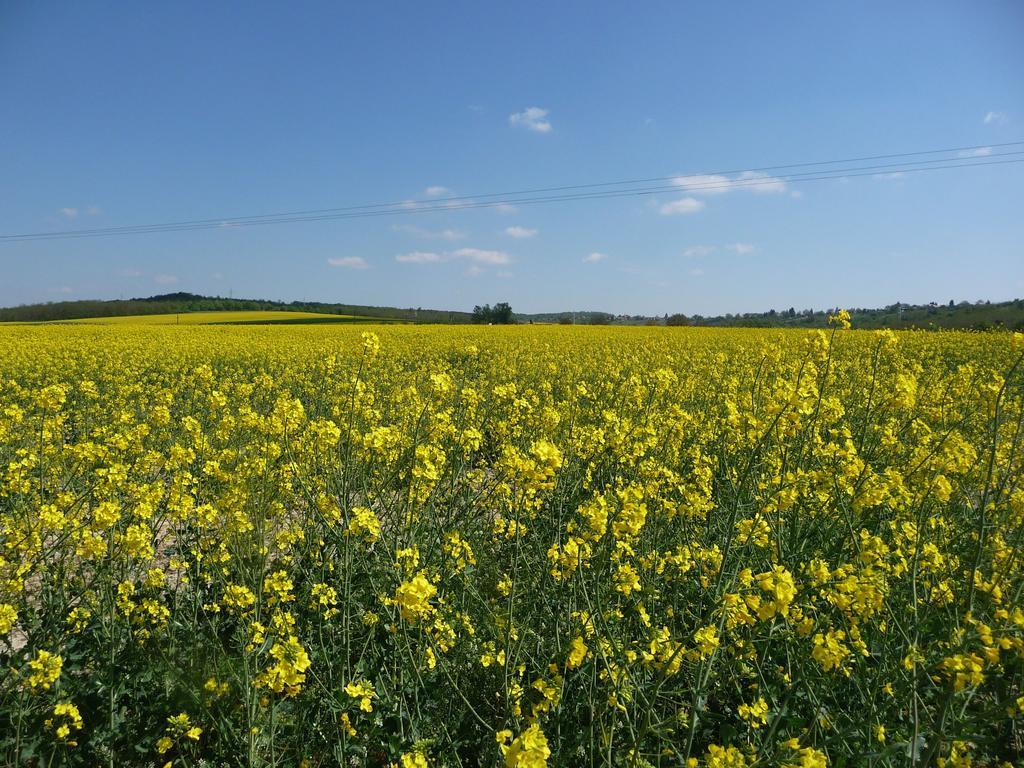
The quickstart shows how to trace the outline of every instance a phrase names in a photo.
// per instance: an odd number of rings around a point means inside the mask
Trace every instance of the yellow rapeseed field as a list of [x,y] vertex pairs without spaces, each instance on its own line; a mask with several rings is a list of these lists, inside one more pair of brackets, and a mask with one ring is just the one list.
[[0,328],[0,764],[39,766],[659,766],[1010,766],[1022,761],[1024,628],[1022,552],[1024,529],[1024,343],[1020,334],[847,331],[844,314],[828,332],[650,328],[431,327],[29,326]]

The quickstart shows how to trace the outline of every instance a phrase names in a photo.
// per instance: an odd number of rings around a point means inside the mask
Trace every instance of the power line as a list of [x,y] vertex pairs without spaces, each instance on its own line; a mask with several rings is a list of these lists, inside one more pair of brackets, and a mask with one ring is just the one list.
[[[873,175],[884,170],[890,173],[906,173],[1022,162],[1024,159],[998,160],[994,159],[1024,154],[1024,150],[982,155],[962,154],[995,148],[1022,146],[1024,142],[1007,143],[890,154],[840,160],[828,160],[703,173],[541,188],[509,192],[446,197],[427,201],[402,201],[229,218],[199,219],[176,222],[87,229],[0,235],[0,242],[23,242],[37,240],[143,234],[289,223],[295,223],[443,211],[455,211],[511,205],[522,205],[646,195],[668,192],[684,193],[755,187],[788,183]],[[947,157],[812,171],[799,171],[771,176],[758,175],[770,171],[803,168],[950,153],[959,153],[959,157]],[[671,184],[645,187],[635,186],[667,181]],[[731,174],[740,174],[739,178],[726,178]],[[601,189],[608,187],[629,187],[624,189]],[[686,183],[687,179],[700,181]]]
[[[707,171],[690,174],[663,176],[573,185],[568,185],[469,195],[441,197],[419,202],[420,205],[434,205],[440,203],[519,195],[528,195],[591,188],[649,183],[710,176],[773,171],[788,169],[861,162],[936,154],[985,150],[1022,145],[1024,142],[1007,142],[1002,144],[977,145],[840,159],[725,170]],[[402,200],[397,201],[328,208],[233,217],[223,217],[138,226],[173,226],[179,224],[211,223],[219,225],[250,220],[291,216],[407,206],[416,201]],[[946,158],[935,162],[944,162],[954,158]],[[97,230],[78,230],[82,232]]]
[[[206,230],[227,227],[243,227],[289,223],[298,223],[408,214],[479,209],[511,204],[522,205],[647,195],[669,192],[681,193],[713,189],[758,187],[793,182],[801,182],[878,175],[878,166],[866,171],[854,168],[831,174],[802,177],[781,177],[747,180],[711,185],[702,185],[683,188],[676,185],[528,198],[519,198],[452,205],[315,215],[274,219],[263,219],[227,224],[184,223],[179,225],[151,225],[147,228],[42,233],[31,235],[0,236],[0,242],[23,242],[35,240],[60,239]],[[988,165],[1000,165],[1024,162],[1024,158],[1009,160],[961,163],[915,168],[887,165],[889,169],[897,168],[900,174]]]
[[[447,205],[448,201],[468,201],[483,198],[566,190],[581,189],[671,180],[675,182],[679,180],[713,177],[734,173],[752,173],[789,168],[808,167],[868,160],[987,149],[994,147],[1017,146],[1024,142],[1009,142],[1003,144],[954,148],[872,156],[847,160],[832,160],[695,174],[544,188],[512,192],[449,197],[416,203],[404,201],[282,213],[230,218],[202,219],[168,223],[20,234],[0,236],[1,241],[141,233],[241,226],[260,223],[287,223],[291,221],[304,221],[321,220],[320,214],[377,209],[397,209],[403,213],[412,210],[460,210],[473,207],[488,207],[484,205]],[[686,185],[689,190],[711,189],[740,186],[760,183],[755,179],[741,179],[701,185]],[[953,158],[936,159],[868,167],[880,169],[909,164],[947,162]],[[543,200],[580,199],[575,196],[559,196]],[[533,202],[500,200],[491,205],[500,205],[515,202]],[[1018,153],[1000,153],[997,157]],[[795,176],[805,176],[812,172],[804,172]]]
[[[321,214],[298,216],[293,215],[277,218],[267,218],[242,221],[202,220],[172,224],[55,232],[0,236],[2,241],[98,236],[192,230],[236,226],[329,220],[409,213],[464,210],[510,204],[531,204],[572,200],[654,194],[660,192],[689,192],[775,185],[781,182],[793,182],[875,175],[879,170],[899,168],[899,173],[1012,163],[1020,160],[993,161],[992,158],[1023,154],[1024,152],[1011,152],[972,159],[968,162],[921,168],[909,168],[910,163],[898,163],[833,170],[829,173],[809,172],[774,177],[731,180],[701,184],[693,184],[682,187],[676,184],[644,188],[558,195],[544,197],[518,198],[447,205],[424,203],[419,207],[334,214]],[[917,161],[949,163],[947,158],[937,161]]]
[[[365,209],[382,209],[367,213],[391,212],[394,208],[401,212],[416,210],[461,210],[471,206],[464,204],[448,204],[448,201],[470,201],[482,198],[527,194],[538,192],[591,188],[605,186],[643,183],[644,179],[625,182],[618,182],[545,188],[520,192],[494,193],[443,198],[417,202],[409,201],[365,205],[230,218],[204,219],[161,224],[139,225],[3,236],[0,239],[51,235],[62,236],[144,232],[154,228],[160,231],[172,231],[164,228],[195,227],[206,225],[217,227],[262,223],[271,219],[276,223],[308,220],[300,217],[314,216],[318,219],[320,214],[353,212]],[[772,184],[778,181],[795,181],[803,177],[818,175],[824,171],[811,171],[787,174],[768,178],[758,177],[734,179],[724,178],[731,173],[759,173],[766,169],[749,169],[740,171],[718,171],[712,173],[657,177],[645,181],[673,181],[671,186],[647,188],[647,191],[679,191],[680,187],[687,191],[712,190],[757,185]],[[858,167],[843,170],[853,171],[871,169],[881,170],[920,164],[949,163],[952,157]],[[815,163],[796,164],[773,167],[779,169],[839,163],[844,161],[823,161]],[[1024,154],[1023,150],[975,157],[970,159],[979,162],[987,158]],[[678,184],[682,180],[715,178],[715,181],[696,184]],[[557,195],[543,200],[578,199],[576,195],[570,196]],[[492,206],[522,201],[513,199],[493,201]],[[583,193],[588,196],[611,194],[607,193]],[[932,154],[941,150],[934,150],[916,154]],[[1018,146],[1023,142],[999,146]],[[895,157],[898,155],[884,155],[877,158]],[[831,173],[840,173],[838,169],[831,169]],[[904,158],[912,153],[903,153]],[[955,149],[946,152],[963,150]]]

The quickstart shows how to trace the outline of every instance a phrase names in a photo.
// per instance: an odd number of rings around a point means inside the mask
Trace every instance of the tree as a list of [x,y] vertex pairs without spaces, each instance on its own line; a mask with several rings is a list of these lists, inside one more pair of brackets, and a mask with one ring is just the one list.
[[511,306],[506,302],[500,302],[495,305],[492,311],[492,321],[496,324],[511,324],[513,321],[513,314]]
[[491,322],[492,311],[489,303],[482,306],[478,305],[474,306],[472,313],[472,322],[476,324],[485,324]]
[[684,326],[689,324],[689,320],[685,314],[679,313],[670,315],[666,318],[665,322],[667,326]]
[[513,324],[513,312],[511,306],[506,302],[501,302],[491,307],[488,303],[482,306],[478,305],[473,308],[472,317],[472,322],[478,324]]

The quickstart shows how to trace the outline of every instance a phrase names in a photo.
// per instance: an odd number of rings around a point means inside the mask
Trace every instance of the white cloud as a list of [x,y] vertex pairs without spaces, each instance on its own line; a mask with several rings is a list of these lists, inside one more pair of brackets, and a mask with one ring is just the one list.
[[752,171],[745,171],[733,177],[717,174],[701,174],[681,176],[673,179],[673,183],[689,193],[706,195],[723,194],[731,191],[744,189],[758,193],[776,193],[785,191],[787,187],[785,180],[760,172]]
[[696,245],[688,247],[682,251],[682,257],[693,258],[699,258],[709,256],[719,251],[725,251],[739,255],[747,255],[755,252],[757,249],[755,245],[748,243],[737,242],[720,246],[708,245]]
[[142,276],[143,272],[135,268],[125,268],[120,270],[118,274],[123,277],[132,278],[137,278]]
[[475,264],[494,265],[503,265],[511,263],[512,259],[507,253],[503,251],[472,248],[462,248],[454,251],[436,252],[429,252],[415,251],[395,256],[396,261],[403,263],[426,264],[439,263],[457,260],[466,260]]
[[507,264],[511,262],[510,256],[506,252],[495,250],[485,250],[473,248],[462,248],[453,252],[452,256],[456,258],[461,258],[480,263],[493,264]]
[[539,230],[520,226],[510,226],[505,229],[504,233],[509,236],[518,239],[532,238],[538,234]]
[[505,270],[500,271],[496,272],[496,277],[504,279],[513,277],[513,273],[509,271]]
[[1004,113],[997,111],[989,111],[983,116],[983,124],[1001,124],[1007,122],[1007,117]]
[[485,272],[484,268],[476,264],[473,264],[466,270],[465,275],[472,277],[477,277],[481,275]]
[[408,253],[395,256],[396,261],[403,263],[415,263],[419,264],[432,263],[438,263],[444,260],[442,254],[431,252],[414,251]]
[[73,207],[63,207],[58,212],[67,218],[72,219],[78,216],[78,209]]
[[549,133],[552,129],[552,124],[546,118],[550,111],[539,107],[533,106],[527,108],[521,112],[515,113],[509,116],[509,123],[514,126],[521,126],[532,131],[542,133]]
[[468,235],[465,231],[452,228],[448,228],[441,230],[430,230],[413,225],[397,225],[393,228],[397,231],[403,231],[422,238],[429,239],[440,239],[452,241],[462,239]]
[[958,153],[958,157],[962,158],[985,157],[992,154],[992,147],[979,147],[974,149],[962,151]]
[[729,191],[733,181],[726,176],[717,174],[698,174],[673,178],[672,183],[688,191],[694,191],[704,195],[723,194]]
[[161,285],[170,285],[178,283],[179,279],[177,276],[168,274],[159,274],[154,277],[154,282]]
[[739,255],[745,255],[753,253],[757,248],[752,244],[738,242],[725,246],[725,248]]
[[327,262],[330,266],[355,269],[368,269],[369,265],[364,257],[356,256],[348,257],[328,258]]
[[744,171],[736,180],[736,188],[746,188],[756,193],[778,193],[786,191],[787,187],[787,183],[782,179],[762,173],[749,171]]
[[50,292],[56,294],[67,295],[72,293],[73,290],[70,286],[62,285],[60,286],[50,287]]
[[428,187],[424,190],[424,194],[429,197],[437,197],[451,193],[450,189],[444,186],[438,185]]
[[516,206],[506,203],[500,203],[494,206],[493,206],[496,211],[502,214],[514,214],[518,212],[518,208]]
[[904,177],[904,172],[893,172],[891,173],[874,174],[873,178],[881,180],[898,180]]
[[86,213],[90,215],[99,215],[102,213],[102,209],[98,206],[94,205],[89,205],[86,210]]
[[702,245],[696,245],[686,248],[682,253],[683,256],[688,258],[693,257],[701,257],[708,256],[716,250],[716,246]]
[[685,197],[668,203],[660,205],[659,212],[663,215],[675,215],[696,213],[705,207],[705,202],[692,197]]
[[468,234],[464,231],[451,228],[447,228],[432,234],[432,236],[447,240],[455,240],[464,239]]
[[694,268],[689,271],[689,275],[697,277],[705,275],[704,269],[698,268]]
[[596,263],[607,259],[608,255],[600,252],[592,252],[585,257],[581,260],[585,263]]

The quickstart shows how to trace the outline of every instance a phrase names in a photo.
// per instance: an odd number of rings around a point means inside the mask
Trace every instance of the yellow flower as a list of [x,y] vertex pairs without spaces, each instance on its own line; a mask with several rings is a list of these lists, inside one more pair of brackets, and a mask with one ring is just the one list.
[[345,533],[353,536],[360,537],[368,544],[372,544],[379,538],[381,531],[380,521],[372,509],[357,505],[350,510],[348,526]]
[[711,655],[719,646],[719,637],[717,627],[713,625],[709,625],[695,631],[694,636],[694,641],[697,647],[697,651],[699,658],[704,659]]
[[545,440],[540,440],[533,445],[531,451],[535,459],[551,471],[557,470],[563,464],[563,459],[561,451],[552,442]]
[[228,683],[219,681],[216,678],[212,677],[207,679],[203,686],[205,691],[211,694],[213,697],[218,698],[226,694],[229,689]]
[[429,601],[437,593],[437,588],[422,571],[410,580],[402,583],[395,590],[395,601],[399,605],[402,618],[412,622],[424,617],[434,610]]
[[633,592],[641,589],[639,581],[639,576],[635,569],[627,563],[619,566],[615,574],[616,590],[627,596]]
[[551,753],[546,737],[537,723],[534,723],[513,739],[510,745],[502,748],[504,752],[506,768],[545,768],[547,760]]
[[838,669],[848,676],[850,672],[844,665],[851,652],[844,642],[846,635],[845,631],[836,631],[830,628],[825,634],[818,633],[812,638],[813,648],[811,655],[814,660],[820,664],[825,671],[832,671]]
[[5,603],[0,603],[0,636],[5,636],[10,632],[17,620],[18,616],[17,612],[13,606]]
[[268,604],[272,605],[289,602],[294,600],[294,596],[292,593],[294,586],[293,582],[284,570],[279,570],[265,577],[263,588],[268,597]]
[[311,596],[313,600],[313,605],[319,608],[322,616],[325,620],[329,620],[339,613],[337,608],[338,598],[336,590],[328,585],[323,583],[315,583],[311,591]]
[[343,712],[340,716],[340,723],[344,732],[350,737],[354,737],[358,734],[351,722],[348,712]]
[[976,687],[984,681],[984,661],[977,654],[957,654],[946,658],[941,662],[940,667],[953,682],[954,690],[960,691],[969,686]]
[[969,753],[971,748],[970,744],[960,740],[955,740],[951,746],[948,757],[939,757],[936,762],[939,768],[972,768],[974,763]]
[[847,329],[851,328],[851,316],[848,310],[844,309],[839,309],[836,314],[828,316],[828,321],[830,325],[835,325],[843,329]]
[[747,764],[746,758],[742,751],[736,747],[730,746],[725,747],[712,744],[709,747],[705,756],[705,764],[707,768],[744,768]]
[[791,605],[797,593],[792,574],[784,566],[775,566],[772,570],[759,574],[755,577],[759,588],[772,599],[763,601],[757,609],[758,616],[763,622],[777,615],[787,616]]
[[368,713],[373,711],[372,703],[372,699],[375,695],[375,689],[372,683],[366,680],[362,680],[352,682],[347,684],[344,689],[347,695],[360,700],[360,709]]
[[763,697],[759,697],[756,701],[751,704],[741,704],[738,708],[738,713],[740,717],[749,723],[752,729],[757,729],[761,726],[767,724],[767,717],[769,709],[768,705]]
[[178,740],[183,739],[198,741],[203,732],[202,728],[192,724],[190,716],[186,713],[181,713],[167,718],[168,725],[163,736],[155,743],[158,753],[163,754],[170,750]]
[[63,701],[56,704],[53,711],[53,717],[45,721],[46,726],[53,729],[58,739],[66,740],[73,730],[81,730],[83,722],[78,708],[71,702]]
[[39,650],[29,664],[31,672],[27,680],[30,689],[34,691],[40,690],[49,690],[54,683],[59,679],[63,663],[61,656],[50,653],[44,650]]
[[501,596],[507,598],[511,593],[513,586],[513,581],[509,575],[504,574],[495,587]]
[[587,657],[589,650],[582,637],[576,635],[570,643],[570,648],[566,664],[569,669],[575,669],[579,667]]
[[289,695],[295,695],[305,680],[305,672],[309,667],[311,662],[307,653],[294,634],[283,642],[279,640],[271,647],[270,654],[277,662],[262,673],[259,682],[277,693],[285,692]]
[[361,334],[362,345],[362,349],[365,356],[372,359],[378,355],[380,348],[380,340],[376,333],[365,332]]
[[783,768],[827,768],[828,762],[824,753],[811,747],[807,747],[799,750],[798,762],[790,762],[785,764]]
[[480,663],[485,668],[495,664],[505,666],[506,656],[504,649],[497,651],[494,641],[488,641],[483,644],[483,652],[480,657]]
[[468,542],[461,538],[458,532],[452,532],[446,538],[443,548],[445,552],[454,560],[457,571],[461,571],[469,565],[476,565],[476,560],[473,551]]
[[415,751],[416,752],[404,753],[400,756],[401,768],[429,768],[429,763],[425,755],[421,752]]

